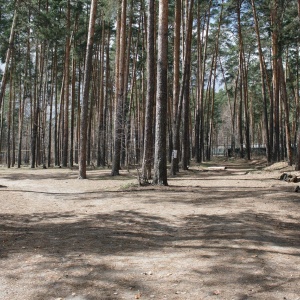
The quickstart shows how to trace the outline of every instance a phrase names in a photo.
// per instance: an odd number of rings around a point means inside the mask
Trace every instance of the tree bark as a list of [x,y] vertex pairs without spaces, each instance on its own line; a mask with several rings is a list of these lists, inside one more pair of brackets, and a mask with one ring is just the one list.
[[272,56],[273,78],[273,95],[274,117],[273,123],[274,131],[274,136],[273,157],[273,161],[279,161],[280,159],[280,114],[279,101],[280,87],[279,72],[278,59],[280,55],[279,46],[279,7],[278,0],[274,0],[273,5],[271,9],[271,24],[273,28],[271,37],[272,47]]
[[74,161],[74,135],[75,115],[75,108],[76,88],[76,68],[77,62],[75,57],[73,57],[72,60],[72,82],[71,87],[72,85],[71,92],[71,111],[70,130],[70,147],[69,162],[69,166],[72,167],[73,167]]
[[[195,126],[197,127],[198,135],[195,145],[195,151],[197,154],[197,162],[202,162],[204,158],[204,129],[205,131],[204,124],[204,99],[205,81],[206,63],[207,59],[208,39],[211,17],[211,12],[212,0],[210,0],[209,3],[205,18],[206,18],[205,27],[202,31],[202,39],[200,39],[200,32],[198,32],[199,40],[198,41],[199,45],[198,46],[198,63],[200,75],[199,79],[198,96],[197,103],[198,107],[197,114],[197,123]],[[198,8],[198,22],[202,23],[201,22],[200,15],[200,5]],[[198,31],[201,28],[199,24]],[[203,43],[203,38],[206,40]]]
[[12,104],[14,95],[13,86],[14,85],[13,80],[13,62],[10,71],[10,79],[9,102],[7,116],[7,167],[10,168],[11,166],[11,139],[12,119]]
[[155,23],[155,0],[149,0],[148,8],[147,39],[147,87],[146,104],[145,121],[144,144],[144,148],[142,170],[142,178],[144,182],[148,182],[151,178],[151,172],[153,153],[153,136],[152,132],[153,126],[153,109],[155,93],[155,50],[154,46],[155,40],[154,41]]
[[194,1],[190,0],[187,19],[187,30],[185,48],[184,78],[183,85],[183,103],[182,108],[183,106],[182,117],[183,117],[182,122],[183,127],[182,128],[182,158],[181,156],[182,168],[183,170],[187,170],[188,168],[190,156],[190,138],[189,125],[190,103],[190,88],[191,66],[191,49],[192,35],[193,13],[193,7]]
[[173,110],[172,133],[172,151],[171,172],[170,170],[171,175],[176,175],[179,169],[179,130],[177,131],[178,109],[180,88],[179,84],[180,70],[180,39],[181,17],[181,0],[176,0],[175,20],[174,25],[174,58],[173,62],[174,68],[173,83]]
[[262,88],[261,86],[262,92],[263,101],[264,105],[263,112],[264,121],[266,146],[266,154],[268,163],[272,162],[271,161],[272,155],[270,144],[269,132],[268,115],[267,95],[266,94],[266,80],[264,75],[266,74],[264,59],[262,49],[259,29],[257,15],[256,11],[255,2],[256,1],[252,0],[251,1],[253,12],[255,28],[257,39],[259,55],[260,64],[261,82]]
[[121,22],[120,31],[120,42],[119,57],[119,61],[118,90],[116,108],[115,120],[114,125],[114,149],[112,166],[111,175],[115,176],[119,175],[121,154],[121,145],[123,128],[122,123],[123,125],[123,114],[124,92],[124,79],[125,63],[126,41],[126,20],[127,4],[127,0],[122,0]]
[[70,67],[70,32],[69,34],[70,28],[70,0],[67,1],[66,25],[67,33],[66,42],[65,61],[64,68],[65,74],[64,78],[65,82],[64,87],[65,87],[64,96],[64,119],[63,138],[63,142],[62,149],[63,147],[62,160],[62,165],[63,167],[67,167],[68,162],[69,130],[69,98],[70,94],[69,89]]
[[289,110],[288,99],[286,83],[285,79],[283,66],[281,57],[279,60],[279,67],[281,87],[281,96],[283,103],[284,112],[285,120],[284,119],[285,125],[285,131],[286,135],[285,137],[286,141],[285,141],[287,153],[288,165],[292,167],[293,161],[293,157],[291,145],[291,134],[289,120],[290,122]]
[[95,24],[97,9],[97,0],[91,0],[91,7],[89,25],[87,44],[85,63],[85,68],[83,88],[83,101],[81,111],[80,137],[79,174],[79,179],[87,179],[86,170],[86,158],[87,152],[86,154],[87,144],[87,125],[88,109],[89,95],[90,79],[92,64],[93,46],[94,38]]
[[155,141],[154,170],[153,185],[168,185],[167,178],[167,153],[166,149],[167,111],[168,94],[167,93],[167,69],[168,37],[168,0],[159,0],[159,13],[158,36],[157,76],[156,118]]
[[[33,116],[32,123],[31,146],[31,168],[35,168],[36,164],[38,164],[38,157],[39,159],[38,150],[38,136],[39,124],[40,106],[40,102],[42,95],[43,77],[44,73],[44,69],[43,54],[44,54],[43,47],[42,45],[38,45],[36,51],[36,61],[37,59],[36,68],[36,72],[38,75],[35,80],[35,90],[33,100]],[[40,48],[40,51],[37,49]]]
[[100,65],[99,70],[99,79],[100,83],[99,92],[98,99],[99,97],[98,104],[98,113],[97,111],[98,119],[98,126],[97,147],[97,167],[104,165],[102,160],[102,156],[101,152],[103,140],[103,124],[104,102],[104,64],[105,42],[105,23],[106,22],[102,21],[102,39],[100,47],[99,60]]

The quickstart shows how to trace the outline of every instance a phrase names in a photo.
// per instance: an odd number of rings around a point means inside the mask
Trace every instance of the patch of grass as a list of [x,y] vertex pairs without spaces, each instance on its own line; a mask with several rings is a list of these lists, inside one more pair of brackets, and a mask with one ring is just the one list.
[[123,190],[127,190],[138,187],[139,185],[136,183],[131,183],[133,182],[129,183],[128,183],[121,185],[120,189]]

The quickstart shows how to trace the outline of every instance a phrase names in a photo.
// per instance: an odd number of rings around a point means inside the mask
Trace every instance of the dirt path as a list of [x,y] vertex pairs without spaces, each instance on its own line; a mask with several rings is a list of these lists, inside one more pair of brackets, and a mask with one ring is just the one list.
[[264,171],[259,161],[252,161],[250,165],[240,161],[227,163],[227,170],[216,171],[207,169],[208,165],[193,168],[177,177],[169,179],[169,187],[138,187],[134,172],[129,174],[125,171],[119,178],[110,178],[108,170],[89,170],[89,180],[77,180],[77,170],[59,169],[21,169],[0,169],[0,271],[0,300],[75,299],[79,300],[114,299],[168,299],[172,300],[205,299],[282,299],[295,300],[300,299],[300,194],[293,192],[296,184],[279,181],[278,177],[282,171],[275,167]]

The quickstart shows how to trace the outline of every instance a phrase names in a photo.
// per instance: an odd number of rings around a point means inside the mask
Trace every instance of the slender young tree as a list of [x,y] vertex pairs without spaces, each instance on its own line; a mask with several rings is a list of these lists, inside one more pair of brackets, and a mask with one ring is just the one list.
[[262,50],[260,33],[257,15],[256,10],[255,1],[251,0],[251,2],[253,13],[255,28],[255,33],[256,31],[258,49],[259,53],[260,69],[261,76],[262,94],[264,106],[263,113],[264,117],[265,135],[266,143],[266,147],[267,161],[271,163],[271,151],[269,134],[268,115],[267,95],[266,88],[267,81],[265,77],[266,72],[264,58]]
[[[240,78],[240,86],[239,90],[240,94],[240,100],[239,123],[240,145],[241,150],[240,154],[243,159],[244,153],[243,144],[245,138],[245,143],[246,149],[247,159],[250,160],[250,154],[251,149],[250,144],[249,119],[248,104],[248,88],[247,73],[246,68],[247,68],[245,60],[244,38],[242,33],[241,16],[241,10],[242,0],[237,0],[237,20],[238,34],[239,56],[239,64],[240,72],[239,70]],[[243,128],[244,127],[245,131],[243,133]],[[244,114],[244,120],[242,119]]]
[[142,177],[145,182],[148,182],[149,179],[151,179],[151,165],[153,154],[153,139],[152,135],[153,119],[153,108],[155,93],[155,67],[154,60],[155,62],[154,36],[155,28],[154,24],[155,20],[155,0],[149,0],[148,9],[147,37],[147,87],[146,104],[146,108],[144,142],[144,149],[142,171]]
[[38,149],[39,146],[38,141],[38,137],[39,125],[41,109],[40,104],[42,97],[43,76],[44,74],[44,48],[42,44],[36,46],[36,58],[37,62],[36,67],[36,73],[37,75],[35,79],[35,85],[33,101],[32,121],[31,144],[31,168],[35,168],[38,163],[39,152]]
[[193,7],[194,1],[190,0],[187,19],[187,30],[185,48],[184,76],[182,88],[183,88],[182,97],[183,95],[183,100],[182,109],[183,107],[182,116],[182,121],[183,126],[182,131],[183,132],[182,137],[182,166],[183,170],[187,170],[188,168],[190,156],[190,136],[189,125],[190,117],[189,119],[190,113],[190,88],[191,66],[191,51],[192,35],[193,13]]
[[122,127],[123,121],[123,105],[125,100],[124,97],[124,88],[125,74],[126,40],[126,18],[127,4],[127,0],[122,0],[121,13],[120,41],[119,60],[118,73],[119,71],[118,80],[118,91],[117,98],[115,119],[114,126],[114,149],[112,167],[111,175],[115,176],[119,175],[121,156],[121,152],[123,125]]
[[9,98],[9,102],[7,116],[7,167],[10,168],[11,166],[11,138],[12,140],[11,130],[13,126],[12,125],[12,105],[14,93],[13,86],[14,85],[13,78],[13,62],[12,65],[10,72],[10,85]]
[[181,0],[176,0],[175,14],[174,29],[174,50],[173,55],[174,53],[173,64],[174,71],[173,80],[173,112],[172,135],[172,143],[173,141],[172,150],[171,172],[170,170],[171,175],[175,175],[179,168],[178,166],[179,148],[179,123],[178,125],[180,119],[178,115],[179,113],[178,106],[179,102],[180,84],[179,86],[180,68],[180,39],[181,17]]
[[204,137],[205,129],[205,120],[204,122],[205,114],[205,104],[204,106],[205,98],[205,84],[206,86],[205,78],[206,68],[208,56],[209,32],[211,20],[212,0],[210,0],[207,9],[205,13],[205,19],[203,28],[201,30],[201,25],[200,4],[198,1],[198,27],[197,25],[198,47],[197,55],[198,63],[198,89],[197,110],[196,123],[195,125],[197,134],[195,138],[195,151],[197,154],[197,161],[201,162],[205,159],[204,152],[204,147],[205,141]]
[[97,113],[98,121],[98,127],[97,146],[97,167],[101,167],[101,163],[103,166],[102,158],[101,149],[103,141],[103,118],[104,96],[104,64],[105,42],[105,23],[103,19],[101,26],[102,24],[102,39],[101,43],[99,47],[99,61],[100,65],[99,70],[99,75],[100,83],[98,99],[98,109]]
[[79,171],[79,179],[87,179],[86,170],[86,159],[87,155],[86,151],[87,147],[87,131],[88,123],[87,125],[88,114],[89,92],[90,83],[91,75],[92,62],[93,48],[94,39],[95,25],[97,9],[97,0],[91,0],[91,6],[89,24],[87,44],[86,53],[85,64],[85,68],[83,88],[83,100],[81,110],[80,136]]
[[64,118],[63,139],[63,145],[62,163],[63,167],[67,167],[68,161],[68,153],[69,147],[68,149],[69,141],[69,98],[70,94],[69,89],[70,67],[70,13],[70,0],[68,0],[67,3],[66,21],[67,33],[66,41],[65,62],[65,74],[64,79],[65,81],[64,85],[65,89],[64,94]]
[[293,158],[292,151],[291,142],[290,121],[289,111],[290,111],[288,103],[288,99],[286,83],[282,61],[283,60],[279,59],[279,71],[280,75],[279,76],[281,84],[281,96],[283,104],[285,120],[284,119],[285,127],[285,131],[286,137],[285,135],[286,145],[287,157],[288,165],[292,167],[293,162]]
[[157,85],[156,108],[156,116],[155,139],[154,171],[153,185],[168,185],[167,178],[167,156],[166,141],[167,119],[167,105],[168,101],[167,86],[167,64],[168,42],[168,0],[159,0],[159,9],[158,32],[158,43],[157,66]]
[[271,3],[272,7],[271,8],[271,25],[273,30],[271,35],[272,49],[272,58],[273,76],[272,80],[273,84],[273,97],[274,117],[273,124],[270,125],[273,126],[274,134],[273,159],[273,161],[279,161],[280,159],[280,116],[280,84],[278,59],[281,54],[279,47],[279,42],[280,36],[279,38],[280,30],[279,32],[280,24],[280,18],[279,14],[280,4],[278,0],[273,0]]

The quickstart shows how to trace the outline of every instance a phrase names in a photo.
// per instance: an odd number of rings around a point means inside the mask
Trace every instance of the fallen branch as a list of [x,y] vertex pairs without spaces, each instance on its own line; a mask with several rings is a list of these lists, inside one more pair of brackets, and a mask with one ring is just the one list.
[[226,166],[222,166],[218,167],[217,166],[213,167],[209,167],[206,169],[211,170],[226,170]]

